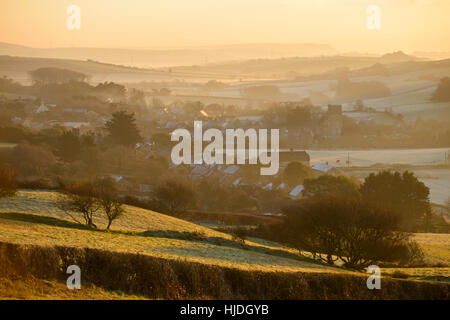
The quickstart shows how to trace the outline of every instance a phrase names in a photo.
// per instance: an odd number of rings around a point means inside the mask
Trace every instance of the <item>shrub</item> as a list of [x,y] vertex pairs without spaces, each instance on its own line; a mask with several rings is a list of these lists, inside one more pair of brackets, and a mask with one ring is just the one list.
[[186,211],[186,208],[195,203],[195,194],[193,189],[188,182],[174,177],[170,177],[165,180],[156,187],[155,194],[156,200],[162,208],[166,208],[169,214],[176,215],[185,211]]
[[321,175],[319,177],[311,179],[306,179],[304,182],[304,189],[303,194],[307,197],[318,195],[323,196],[332,196],[348,198],[359,198],[360,194],[358,189],[358,185],[346,176]]
[[398,172],[383,171],[376,174],[370,174],[365,180],[360,189],[363,199],[368,202],[377,205],[382,205],[392,212],[400,216],[402,220],[398,227],[408,230],[413,230],[422,219],[428,226],[431,213],[431,207],[429,199],[429,188],[422,182],[411,172],[406,171],[402,173]]
[[283,175],[283,180],[287,182],[291,187],[295,186],[300,183],[311,174],[311,170],[308,166],[304,164],[299,161],[293,161],[288,164],[284,170]]
[[399,218],[388,210],[374,206],[360,200],[350,199],[342,199],[331,197],[315,197],[301,202],[285,209],[287,216],[279,232],[283,235],[284,241],[290,243],[300,250],[305,250],[311,252],[326,263],[333,264],[339,260],[343,262],[345,267],[356,269],[362,269],[370,265],[380,262],[410,262],[421,257],[421,250],[415,243],[410,240],[411,235],[407,233],[396,231],[399,223]]

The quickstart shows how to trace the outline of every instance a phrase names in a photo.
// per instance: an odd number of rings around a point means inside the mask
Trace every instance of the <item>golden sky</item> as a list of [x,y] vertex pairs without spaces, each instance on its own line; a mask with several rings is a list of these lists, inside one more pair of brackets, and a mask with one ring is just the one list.
[[[37,47],[104,47],[127,48],[154,48],[249,43],[326,43],[341,51],[386,52],[395,50],[414,51],[450,51],[450,0],[0,0],[0,41]],[[81,8],[81,30],[68,30],[66,26],[67,15],[66,8],[73,3]],[[366,25],[367,16],[366,10],[369,5],[378,5],[381,9],[381,30],[369,30]]]

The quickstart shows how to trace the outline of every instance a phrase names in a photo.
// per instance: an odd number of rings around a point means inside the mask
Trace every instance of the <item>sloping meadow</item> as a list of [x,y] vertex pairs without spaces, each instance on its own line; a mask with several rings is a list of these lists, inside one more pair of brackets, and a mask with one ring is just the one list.
[[94,249],[80,249],[61,246],[49,247],[29,246],[0,242],[0,277],[27,277],[32,276],[40,279],[55,280],[65,282],[67,278],[66,270],[69,265],[76,264],[82,269],[82,286],[94,285],[107,290],[119,290],[129,294],[141,295],[153,299],[449,299],[450,284],[419,281],[412,281],[388,279],[382,278],[382,290],[368,290],[366,284],[366,277],[348,274],[263,272],[234,269],[178,260],[172,260],[136,254],[112,252]]

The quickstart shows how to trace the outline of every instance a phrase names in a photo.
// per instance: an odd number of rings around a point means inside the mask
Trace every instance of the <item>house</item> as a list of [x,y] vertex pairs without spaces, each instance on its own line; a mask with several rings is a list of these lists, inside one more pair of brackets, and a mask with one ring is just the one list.
[[224,169],[223,170],[222,172],[226,174],[232,175],[236,173],[239,169],[239,166],[235,165],[231,165],[233,166],[230,166]]
[[133,190],[135,186],[133,182],[127,178],[126,178],[122,176],[118,176],[114,175],[115,176],[110,176],[110,178],[114,179],[116,182],[119,189],[119,190],[127,192],[133,191]]
[[327,164],[319,163],[317,163],[311,167],[312,169],[319,173],[334,174],[339,174],[341,173],[339,169],[336,168]]
[[195,180],[196,179],[207,177],[211,176],[214,172],[214,165],[195,165],[195,166],[190,173],[190,178]]
[[268,184],[262,188],[262,189],[267,191],[272,190],[273,185],[274,184],[270,183]]
[[285,183],[281,183],[276,189],[277,190],[284,190],[286,188],[286,184]]
[[110,178],[114,179],[116,182],[119,182],[123,180],[123,177],[121,176],[111,176]]
[[302,185],[297,185],[297,186],[293,188],[291,192],[288,194],[294,199],[300,199],[302,196],[302,191],[304,190],[304,186]]
[[37,108],[38,109],[34,112],[39,113],[47,112],[49,111],[48,107],[42,104]]

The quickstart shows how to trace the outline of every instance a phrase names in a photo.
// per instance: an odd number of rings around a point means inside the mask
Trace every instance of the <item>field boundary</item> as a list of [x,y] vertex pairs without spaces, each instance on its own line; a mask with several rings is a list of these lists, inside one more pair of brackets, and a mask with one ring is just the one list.
[[16,278],[27,277],[65,282],[68,276],[65,271],[69,265],[79,265],[82,271],[82,286],[94,285],[106,290],[119,290],[128,294],[138,295],[153,299],[261,299],[289,300],[316,299],[443,299],[449,300],[450,284],[419,281],[402,280],[382,278],[382,290],[368,290],[366,284],[366,276],[362,275],[292,272],[294,273],[248,271],[209,265],[181,260],[173,260],[129,253],[119,253],[94,249],[57,246],[48,247],[32,245],[20,245],[0,241],[0,277]]

